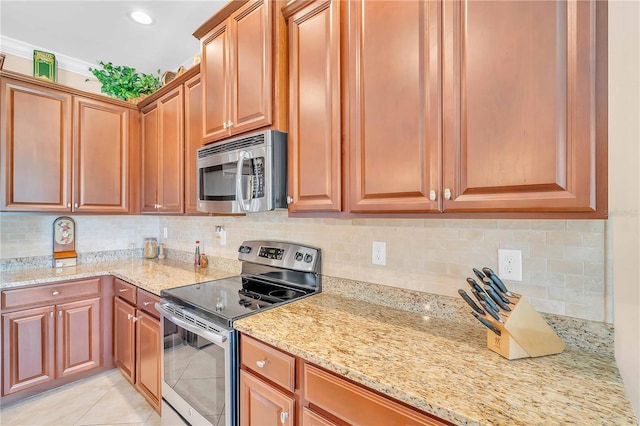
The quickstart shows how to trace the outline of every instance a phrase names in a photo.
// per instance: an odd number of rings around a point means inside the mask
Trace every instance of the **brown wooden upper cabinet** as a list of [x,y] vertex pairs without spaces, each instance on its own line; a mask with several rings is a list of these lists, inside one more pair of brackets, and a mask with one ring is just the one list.
[[201,51],[202,55],[201,70],[203,90],[203,140],[206,144],[255,129],[272,125],[279,130],[285,130],[286,121],[285,74],[286,44],[279,28],[284,28],[281,15],[275,13],[276,5],[281,6],[281,2],[269,0],[253,0],[248,1],[231,2],[222,10],[199,28],[193,35],[201,40]]
[[185,193],[185,213],[190,214],[200,213],[197,210],[197,169],[196,165],[197,149],[203,145],[202,140],[202,87],[200,73],[188,79],[184,84],[184,112],[185,122],[184,131],[185,157],[184,161],[185,167],[184,183]]
[[138,112],[134,109],[113,103],[82,96],[75,96],[51,84],[41,83],[29,78],[11,79],[2,77],[1,84],[2,111],[0,127],[2,134],[2,210],[9,211],[116,213],[130,213],[131,201],[137,192],[130,177],[130,149],[134,149],[138,141]]
[[340,211],[351,213],[445,213],[486,212],[534,217],[606,217],[607,170],[606,3],[591,1],[546,2],[530,1],[508,2],[478,1],[356,1],[290,2],[282,12],[288,20],[290,52],[290,180],[291,212]]
[[152,103],[142,109],[142,213],[182,213],[184,208],[184,104],[183,86],[179,85]]

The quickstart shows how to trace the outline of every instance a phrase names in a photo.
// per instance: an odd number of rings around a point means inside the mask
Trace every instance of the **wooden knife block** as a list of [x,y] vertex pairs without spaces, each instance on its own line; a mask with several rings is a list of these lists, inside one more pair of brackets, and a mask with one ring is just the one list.
[[501,331],[501,336],[497,336],[494,332],[487,330],[487,344],[488,348],[510,360],[531,357],[536,357],[560,353],[566,346],[554,331],[526,299],[521,296],[518,298],[509,298],[515,305],[509,305],[512,310],[505,319],[503,316],[504,325],[495,321],[491,321],[493,325]]

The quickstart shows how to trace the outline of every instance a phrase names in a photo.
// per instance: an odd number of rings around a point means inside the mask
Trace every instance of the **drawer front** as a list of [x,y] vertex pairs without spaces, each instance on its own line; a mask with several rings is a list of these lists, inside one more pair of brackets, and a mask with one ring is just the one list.
[[134,305],[136,305],[137,295],[137,287],[120,279],[116,278],[114,286],[114,295],[123,299],[129,302]]
[[310,365],[306,363],[303,368],[304,397],[308,402],[342,420],[351,424],[371,425],[375,424],[386,425],[446,425],[450,424],[420,413],[339,377]]
[[284,388],[292,392],[295,390],[295,358],[278,350],[260,342],[248,336],[242,335],[241,340],[241,363],[245,366],[263,377]]
[[139,288],[137,288],[137,306],[141,311],[145,312],[154,317],[159,319],[159,312],[155,308],[155,304],[159,302],[160,298],[153,294]]
[[36,287],[23,288],[19,288],[11,290],[6,290],[2,292],[2,309],[5,310],[46,303],[55,304],[62,300],[67,301],[71,299],[77,299],[84,298],[88,296],[96,296],[100,295],[101,289],[101,278],[97,277],[69,282],[54,283]]

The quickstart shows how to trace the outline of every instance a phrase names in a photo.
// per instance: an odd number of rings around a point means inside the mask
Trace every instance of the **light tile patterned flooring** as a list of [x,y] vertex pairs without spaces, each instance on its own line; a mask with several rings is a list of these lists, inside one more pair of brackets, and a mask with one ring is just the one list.
[[114,369],[86,379],[37,395],[16,403],[0,408],[0,425],[5,426],[39,426],[43,425],[72,426],[107,425],[144,426],[157,426],[161,424],[159,415],[124,377],[118,370]]

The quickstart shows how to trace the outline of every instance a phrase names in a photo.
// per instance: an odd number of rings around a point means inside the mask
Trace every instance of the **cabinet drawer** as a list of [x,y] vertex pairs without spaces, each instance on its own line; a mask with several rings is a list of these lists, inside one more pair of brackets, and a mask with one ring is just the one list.
[[142,311],[147,313],[155,318],[159,318],[159,312],[155,308],[155,303],[159,303],[160,299],[159,297],[153,294],[139,288],[137,288],[137,307]]
[[305,363],[303,370],[304,395],[308,402],[342,420],[352,424],[370,425],[374,424],[387,425],[446,425],[450,424],[420,413],[357,385]]
[[100,294],[100,278],[92,278],[90,279],[51,284],[35,287],[23,288],[19,288],[11,290],[6,290],[2,292],[2,309],[7,310],[21,307],[46,303],[56,303],[61,300],[77,299]]
[[241,363],[248,368],[276,384],[292,392],[294,391],[295,382],[295,358],[278,350],[249,337],[242,335],[241,340]]
[[114,288],[114,295],[123,299],[131,303],[131,304],[136,305],[137,296],[137,287],[120,279],[115,278]]

